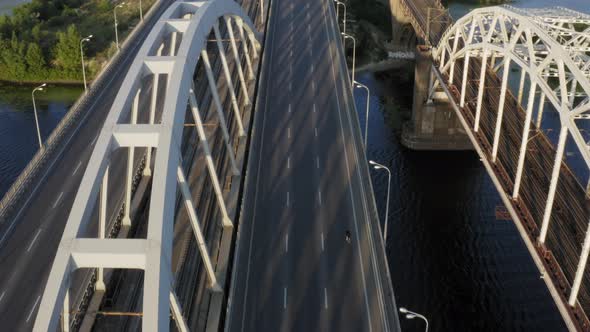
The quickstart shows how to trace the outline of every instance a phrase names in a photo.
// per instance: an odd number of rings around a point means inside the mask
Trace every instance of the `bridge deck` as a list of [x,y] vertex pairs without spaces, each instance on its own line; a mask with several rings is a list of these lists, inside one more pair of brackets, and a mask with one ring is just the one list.
[[[368,171],[344,62],[339,43],[340,34],[334,19],[330,1],[310,0],[301,1],[273,0],[267,40],[265,47],[258,105],[245,190],[244,214],[241,218],[233,290],[226,326],[226,331],[398,331],[399,327],[393,295],[385,281],[384,253],[378,227],[371,188],[367,181]],[[346,229],[353,233],[350,245],[345,239]]]

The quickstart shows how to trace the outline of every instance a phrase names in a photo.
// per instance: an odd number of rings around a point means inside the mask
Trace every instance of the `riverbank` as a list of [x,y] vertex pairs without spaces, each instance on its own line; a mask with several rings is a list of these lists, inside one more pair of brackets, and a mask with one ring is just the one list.
[[[84,58],[86,65],[86,77],[90,81],[95,77],[117,51],[115,40],[114,15],[115,9],[118,23],[119,41],[123,40],[140,21],[140,0],[130,0],[120,7],[108,0],[69,0],[67,4],[63,1],[52,1],[34,0],[29,3],[22,4],[13,8],[13,15],[0,15],[0,81],[21,84],[30,84],[49,82],[67,85],[77,85],[83,82],[81,67],[80,42],[82,38],[90,35],[94,36],[84,44]],[[145,14],[156,0],[142,0],[142,9]]]

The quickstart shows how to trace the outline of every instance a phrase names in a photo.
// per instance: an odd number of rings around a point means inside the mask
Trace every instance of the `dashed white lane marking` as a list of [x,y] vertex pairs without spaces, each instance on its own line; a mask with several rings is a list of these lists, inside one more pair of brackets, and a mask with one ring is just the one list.
[[285,310],[287,306],[287,287],[285,287],[284,290],[284,297],[283,306]]
[[98,137],[98,134],[97,134],[91,144],[93,144],[97,141]]
[[324,288],[324,306],[326,310],[328,307],[328,301],[327,292],[327,288]]
[[38,237],[41,231],[41,229],[37,229],[39,230],[37,231],[35,236],[31,242],[27,249],[27,252],[29,252],[31,248],[32,248]]
[[291,138],[291,130],[289,126],[288,131],[288,138]]
[[5,295],[5,292],[4,290],[0,296],[0,303]]
[[[288,112],[291,113],[292,112],[292,108],[290,103],[288,106]],[[290,86],[291,88],[291,83]]]
[[286,205],[289,206],[290,202],[290,198],[289,200],[290,196],[290,194],[288,191],[287,194]]
[[323,252],[324,250],[324,235],[322,231],[321,236],[321,246]]
[[287,164],[287,168],[290,169],[290,157],[288,157]]
[[311,67],[311,71],[313,74],[314,70],[314,65],[312,62]]
[[321,207],[322,203],[322,199],[321,190],[318,190],[318,196],[319,204]]
[[289,235],[287,232],[285,240],[285,252],[288,252]]
[[78,170],[81,166],[82,161],[80,161],[77,166],[73,172],[73,174],[76,174]]
[[[292,88],[292,82],[289,82],[289,91],[291,94]],[[291,106],[289,103],[289,113],[290,111],[290,106]]]
[[316,105],[314,102],[313,107],[313,111],[315,114],[316,110]]
[[315,91],[316,90],[315,85],[315,81],[312,81],[312,91]]
[[316,157],[316,168],[319,169],[320,167],[319,157]]
[[315,131],[315,135],[317,138],[318,134],[318,131],[316,127],[314,131]]
[[52,208],[55,208],[61,200],[62,196],[63,196],[63,192],[62,191],[54,203]]
[[32,308],[27,317],[26,322],[30,322],[29,321],[31,318],[34,311],[37,306],[38,303],[40,299],[40,296],[38,296]]

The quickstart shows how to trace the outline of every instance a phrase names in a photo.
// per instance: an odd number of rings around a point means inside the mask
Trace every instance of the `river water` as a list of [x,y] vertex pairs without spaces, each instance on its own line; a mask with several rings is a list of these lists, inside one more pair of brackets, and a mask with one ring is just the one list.
[[[412,89],[404,80],[376,78],[373,74],[365,73],[356,78],[371,89],[368,146],[368,158],[390,166],[392,173],[389,232],[386,246],[397,304],[425,315],[429,319],[431,331],[565,331],[566,327],[515,226],[510,220],[497,219],[496,210],[503,210],[503,204],[490,178],[475,152],[418,152],[405,149],[400,143],[399,128],[400,118],[398,110],[411,110]],[[387,190],[387,172],[372,170],[372,177],[380,215],[384,216]],[[459,18],[470,10],[482,6],[473,1],[449,1],[449,9],[454,18]],[[555,6],[554,0],[522,0],[510,3],[515,6],[532,8]],[[562,0],[559,5],[590,13],[590,3],[586,0]],[[365,90],[356,89],[355,96],[362,128],[364,128]],[[401,324],[403,331],[423,331],[424,323],[419,320],[408,320],[402,317]]]
[[[410,109],[412,88],[401,80],[382,80],[370,74],[363,74],[356,78],[371,89],[368,148],[369,158],[390,166],[392,171],[392,183],[387,251],[398,305],[424,314],[429,318],[431,331],[564,331],[565,326],[519,234],[511,221],[496,219],[496,209],[502,208],[502,201],[475,152],[415,152],[403,148],[400,143],[398,109]],[[4,194],[38,148],[31,98],[31,87],[0,86],[0,197]],[[47,137],[82,91],[79,87],[50,87],[46,91],[36,94],[42,138]],[[387,185],[386,172],[371,171],[380,214],[384,216]],[[449,7],[453,17],[457,18],[480,5],[475,1],[450,1]],[[590,13],[589,0],[560,0],[559,5]],[[554,0],[521,0],[511,4],[521,7],[542,7],[555,5]],[[363,90],[357,90],[355,96],[363,129],[366,97]],[[422,321],[401,319],[403,331],[423,331]]]

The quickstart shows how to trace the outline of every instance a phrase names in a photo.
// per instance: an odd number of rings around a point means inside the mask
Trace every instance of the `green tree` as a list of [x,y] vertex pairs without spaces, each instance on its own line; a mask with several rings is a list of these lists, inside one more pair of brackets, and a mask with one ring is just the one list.
[[28,68],[28,72],[30,77],[38,79],[46,77],[46,64],[44,56],[42,51],[38,44],[34,43],[29,43],[26,54],[25,58]]
[[81,38],[78,31],[74,25],[70,25],[65,32],[58,32],[57,35],[58,41],[54,49],[54,61],[58,68],[62,71],[64,77],[68,78],[81,79],[81,74],[79,68],[81,60],[80,56],[79,43]]
[[12,38],[9,42],[4,42],[4,47],[0,51],[0,60],[4,66],[8,76],[13,78],[14,80],[21,81],[25,79],[27,68],[24,58],[25,52],[25,46],[24,42],[20,41],[17,37],[15,33],[13,33]]

